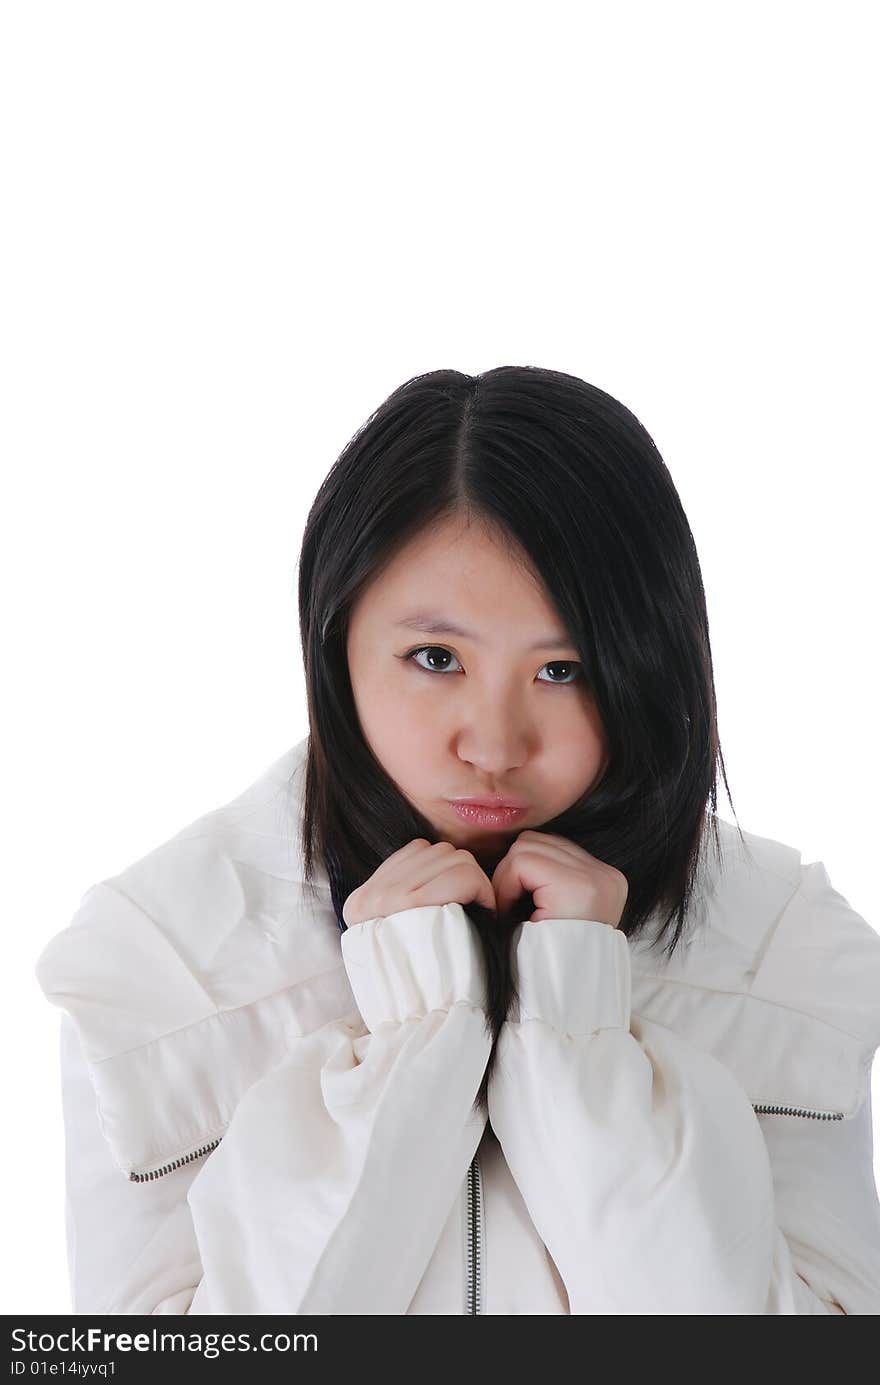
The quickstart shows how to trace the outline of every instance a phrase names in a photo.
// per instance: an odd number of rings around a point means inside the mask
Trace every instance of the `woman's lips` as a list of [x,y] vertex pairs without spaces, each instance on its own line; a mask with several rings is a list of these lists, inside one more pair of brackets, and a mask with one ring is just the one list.
[[459,801],[452,801],[451,806],[461,818],[478,826],[502,828],[509,827],[527,814],[529,808],[493,807]]

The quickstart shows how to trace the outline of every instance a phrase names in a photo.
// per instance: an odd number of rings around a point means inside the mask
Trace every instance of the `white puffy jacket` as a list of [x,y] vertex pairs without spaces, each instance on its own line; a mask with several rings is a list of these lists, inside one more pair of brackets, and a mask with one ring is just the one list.
[[880,935],[832,888],[823,865],[780,843],[720,824],[725,862],[704,858],[696,903],[698,925],[672,957],[599,922],[564,919],[519,925],[514,952],[522,1009],[502,1030],[486,1125],[473,1104],[491,1050],[482,1007],[483,963],[472,924],[459,904],[408,909],[340,932],[325,879],[313,894],[302,881],[299,820],[306,737],[278,760],[244,793],[86,893],[71,922],[41,951],[35,972],[48,1000],[61,1008],[62,1082],[66,1143],[67,1231],[73,1310],[80,1314],[880,1314],[880,1207],[872,1169],[871,1064],[880,1039]]

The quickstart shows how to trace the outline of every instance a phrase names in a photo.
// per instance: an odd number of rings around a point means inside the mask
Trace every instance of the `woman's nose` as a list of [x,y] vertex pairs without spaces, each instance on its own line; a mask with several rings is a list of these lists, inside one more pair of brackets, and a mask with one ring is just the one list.
[[500,779],[518,770],[527,762],[529,752],[526,740],[520,733],[500,734],[496,726],[490,733],[480,735],[471,730],[467,736],[460,737],[458,749],[459,758],[470,763],[484,774]]

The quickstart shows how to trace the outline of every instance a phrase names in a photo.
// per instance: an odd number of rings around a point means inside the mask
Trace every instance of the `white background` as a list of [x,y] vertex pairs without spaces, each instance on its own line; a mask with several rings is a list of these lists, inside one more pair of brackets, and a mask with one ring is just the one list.
[[[723,749],[740,825],[799,847],[878,928],[875,711],[878,227],[875,6],[851,3],[454,3],[32,3],[4,5],[0,33],[3,451],[5,941],[2,1312],[68,1312],[57,1023],[32,973],[39,950],[71,918],[83,892],[242,789],[307,730],[294,578],[303,525],[315,491],[344,443],[394,387],[421,370],[531,364],[571,371],[619,397],[649,429],[670,468],[695,534],[707,590]],[[880,1129],[879,1067],[874,1064],[874,1136]]]

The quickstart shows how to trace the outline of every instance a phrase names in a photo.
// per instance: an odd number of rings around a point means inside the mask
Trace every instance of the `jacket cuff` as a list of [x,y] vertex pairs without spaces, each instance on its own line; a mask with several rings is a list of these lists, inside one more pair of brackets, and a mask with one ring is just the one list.
[[513,958],[514,975],[520,998],[519,1022],[536,1019],[572,1036],[589,1035],[602,1028],[630,1028],[632,984],[629,945],[625,934],[605,923],[564,918],[522,923]]
[[381,1023],[401,1024],[412,1018],[420,1018],[435,1010],[448,1010],[458,1002],[485,1009],[485,965],[476,930],[459,903],[410,908],[350,926],[341,936],[343,961],[362,1019],[372,1033]]

